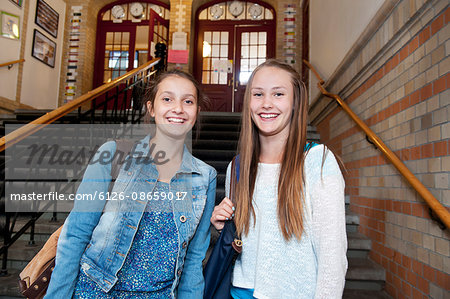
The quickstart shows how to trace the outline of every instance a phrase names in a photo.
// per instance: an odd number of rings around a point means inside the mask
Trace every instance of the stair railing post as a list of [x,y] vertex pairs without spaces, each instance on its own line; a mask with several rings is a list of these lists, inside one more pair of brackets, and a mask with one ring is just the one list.
[[3,245],[4,250],[2,258],[2,267],[0,271],[0,276],[4,276],[8,275],[7,264],[8,254],[8,250],[9,248],[7,247],[10,241],[11,233],[9,228],[10,226],[10,213],[5,213],[5,224],[3,237],[4,241],[3,240],[4,247]]

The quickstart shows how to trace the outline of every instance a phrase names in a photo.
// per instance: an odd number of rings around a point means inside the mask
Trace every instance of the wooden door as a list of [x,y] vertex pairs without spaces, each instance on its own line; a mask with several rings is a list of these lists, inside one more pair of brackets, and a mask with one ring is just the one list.
[[270,26],[238,26],[236,29],[235,65],[234,78],[234,111],[242,112],[242,106],[247,82],[251,74],[256,67],[268,59],[275,56],[275,48],[269,45],[273,43],[274,40],[272,31]]
[[204,26],[198,34],[198,43],[200,54],[201,59],[197,65],[200,69],[198,79],[202,86],[203,90],[210,99],[212,104],[211,111],[232,111],[232,102],[231,102],[233,86],[233,78],[232,69],[229,71],[224,69],[226,65],[232,63],[234,52],[234,26],[221,26],[219,30],[214,26]]

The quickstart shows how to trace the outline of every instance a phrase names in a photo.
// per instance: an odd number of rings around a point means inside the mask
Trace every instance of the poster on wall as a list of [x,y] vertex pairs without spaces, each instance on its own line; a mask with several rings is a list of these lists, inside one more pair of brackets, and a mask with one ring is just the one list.
[[14,15],[3,11],[0,12],[1,26],[0,30],[1,36],[13,39],[19,39],[20,35],[19,30],[19,16]]
[[36,12],[35,23],[51,35],[56,38],[57,36],[58,28],[59,14],[44,1],[42,0],[37,0]]
[[51,67],[55,67],[56,45],[57,44],[45,36],[45,35],[38,31],[39,30],[34,29],[33,41],[32,50],[32,56]]
[[17,5],[17,6],[22,7],[23,0],[9,0],[12,2]]

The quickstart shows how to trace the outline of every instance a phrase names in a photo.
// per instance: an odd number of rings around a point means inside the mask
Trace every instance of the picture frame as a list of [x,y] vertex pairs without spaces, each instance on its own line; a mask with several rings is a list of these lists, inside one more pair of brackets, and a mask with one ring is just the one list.
[[58,29],[59,15],[52,7],[43,0],[37,0],[36,9],[35,23],[43,29],[48,33],[55,38],[57,38]]
[[9,0],[12,2],[17,5],[17,6],[22,7],[23,1],[24,0]]
[[0,29],[0,35],[7,38],[19,40],[20,38],[20,20],[19,16],[4,11],[0,11],[1,26]]
[[54,68],[55,64],[56,50],[56,43],[42,33],[36,29],[34,29],[32,49],[32,56],[37,59],[51,67]]

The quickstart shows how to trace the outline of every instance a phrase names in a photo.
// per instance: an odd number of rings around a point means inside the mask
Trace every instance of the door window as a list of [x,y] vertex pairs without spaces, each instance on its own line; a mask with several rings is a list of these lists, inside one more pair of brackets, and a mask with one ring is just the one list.
[[241,36],[241,51],[240,66],[240,70],[238,78],[240,85],[246,85],[251,74],[255,68],[266,60],[267,48],[266,50],[267,36],[267,32],[243,32]]
[[203,43],[202,54],[203,58],[202,62],[202,84],[216,84],[227,85],[227,69],[229,58],[229,31],[205,31],[203,37]]

